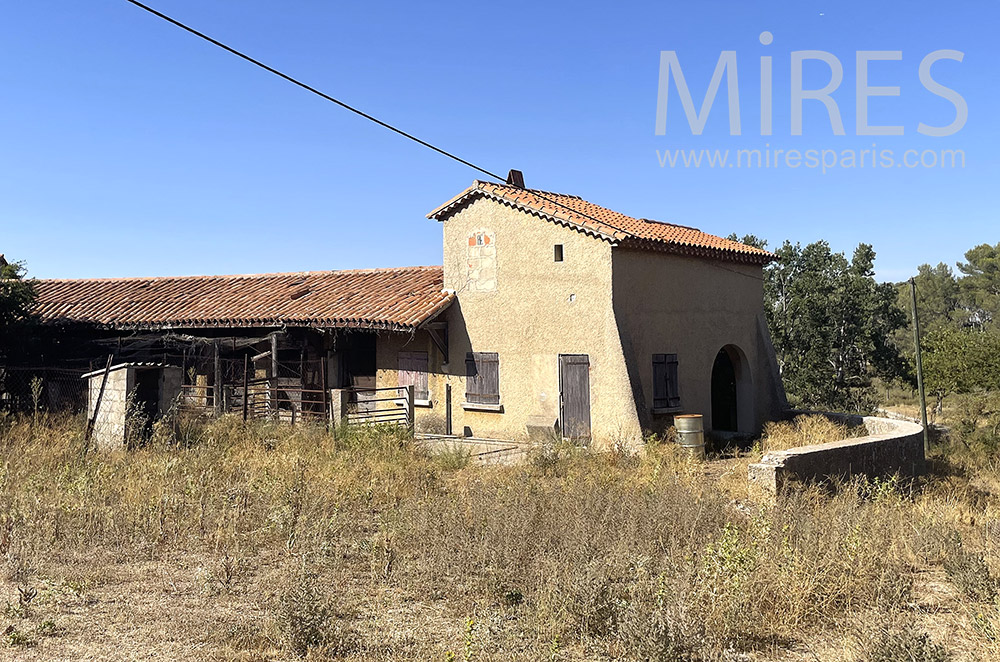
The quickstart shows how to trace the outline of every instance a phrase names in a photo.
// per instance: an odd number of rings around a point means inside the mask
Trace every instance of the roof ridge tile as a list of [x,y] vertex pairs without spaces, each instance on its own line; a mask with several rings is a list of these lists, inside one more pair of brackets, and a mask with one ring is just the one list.
[[449,216],[462,205],[474,197],[482,195],[532,212],[551,221],[568,224],[580,232],[593,233],[605,240],[614,242],[627,242],[632,247],[677,253],[700,257],[762,265],[777,259],[774,253],[708,233],[692,227],[666,222],[632,217],[574,196],[543,191],[536,189],[524,189],[505,184],[475,180],[472,186],[428,214],[429,218],[441,220]]

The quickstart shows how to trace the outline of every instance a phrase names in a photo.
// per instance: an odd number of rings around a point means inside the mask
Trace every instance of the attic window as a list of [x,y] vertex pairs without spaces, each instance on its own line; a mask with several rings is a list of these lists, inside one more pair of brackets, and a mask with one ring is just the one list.
[[555,244],[554,247],[554,262],[562,262],[564,258],[564,248],[562,244]]

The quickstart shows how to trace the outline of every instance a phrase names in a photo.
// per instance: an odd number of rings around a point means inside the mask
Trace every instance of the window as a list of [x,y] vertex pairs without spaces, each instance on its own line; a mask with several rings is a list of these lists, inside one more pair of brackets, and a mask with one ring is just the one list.
[[554,247],[554,262],[562,262],[564,258],[564,248],[562,244],[556,244]]
[[466,358],[466,369],[467,373],[465,402],[474,405],[484,405],[499,406],[500,402],[499,391],[499,361],[497,353],[469,352]]
[[398,357],[398,377],[400,386],[407,386],[412,385],[414,389],[414,401],[428,402],[430,398],[428,383],[428,352],[399,352]]
[[653,409],[672,409],[680,407],[680,402],[678,375],[678,363],[677,354],[653,354]]

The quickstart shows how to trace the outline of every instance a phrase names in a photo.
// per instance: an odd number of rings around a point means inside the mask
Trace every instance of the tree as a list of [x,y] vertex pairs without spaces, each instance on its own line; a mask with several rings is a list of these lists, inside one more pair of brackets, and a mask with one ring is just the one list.
[[[950,267],[940,262],[935,268],[927,264],[920,265],[914,280],[916,285],[917,307],[922,331],[929,333],[943,326],[962,325],[968,318],[968,312],[963,306],[959,282]],[[910,285],[908,281],[897,285],[899,307],[904,310],[912,323],[912,307]]]
[[878,284],[874,278],[875,253],[870,245],[860,243],[849,262],[842,253],[833,253],[825,240],[804,246],[786,241],[776,252],[779,260],[765,268],[765,310],[783,380],[792,402],[800,406],[857,411],[870,410],[876,402],[872,387],[872,378],[893,379],[905,374],[906,366],[898,348],[891,339],[895,331],[906,324],[906,316],[896,304],[897,295],[894,284]]
[[927,391],[935,397],[937,413],[941,414],[944,398],[953,393],[971,393],[995,390],[1000,384],[1000,331],[993,329],[981,330],[969,327],[941,326],[925,335],[922,340],[924,380]]
[[1000,320],[1000,242],[995,247],[984,243],[966,252],[966,263],[957,263],[958,268],[964,275],[959,282],[964,301],[971,311],[970,322],[974,325],[982,327]]
[[0,359],[7,359],[14,338],[18,337],[18,331],[22,325],[30,321],[31,317],[31,310],[36,297],[35,281],[25,279],[26,271],[22,262],[9,263],[0,253]]

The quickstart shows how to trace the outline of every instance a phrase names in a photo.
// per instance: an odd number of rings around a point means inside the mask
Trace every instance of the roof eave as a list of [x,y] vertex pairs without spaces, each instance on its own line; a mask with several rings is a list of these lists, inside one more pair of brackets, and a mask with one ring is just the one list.
[[622,247],[664,252],[725,261],[763,266],[778,260],[777,256],[769,252],[759,253],[742,252],[733,250],[695,246],[681,243],[639,238],[626,238],[619,243]]
[[332,328],[359,329],[376,331],[409,332],[419,328],[425,321],[417,321],[411,324],[366,319],[301,321],[295,320],[230,320],[191,322],[178,321],[148,324],[138,323],[104,323],[67,319],[42,321],[41,326],[49,328],[75,328],[93,330],[128,332],[184,331],[231,329],[248,329],[313,328],[317,329]]
[[536,208],[501,195],[473,186],[430,213],[426,217],[441,221],[456,211],[461,206],[477,197],[484,197],[509,206],[523,212],[543,219],[592,237],[607,241],[616,246],[620,238],[601,231],[540,210]]
[[447,296],[422,320],[417,324],[415,328],[424,328],[429,324],[434,321],[449,308],[456,298],[456,294],[453,292],[446,292]]
[[480,180],[476,180],[472,185],[460,193],[439,206],[427,214],[425,218],[441,221],[445,215],[449,212],[451,207],[456,206],[462,203],[466,197],[476,192],[482,192],[479,188]]

